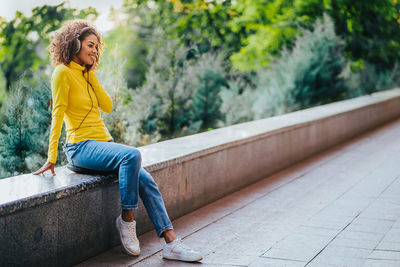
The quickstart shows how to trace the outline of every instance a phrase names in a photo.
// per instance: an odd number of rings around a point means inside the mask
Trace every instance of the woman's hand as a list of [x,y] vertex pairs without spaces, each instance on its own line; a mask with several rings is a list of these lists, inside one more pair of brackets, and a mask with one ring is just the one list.
[[55,173],[55,169],[54,171],[55,164],[50,162],[46,162],[40,169],[33,173],[32,174],[36,175],[41,174],[48,170],[51,170],[53,176],[57,175]]

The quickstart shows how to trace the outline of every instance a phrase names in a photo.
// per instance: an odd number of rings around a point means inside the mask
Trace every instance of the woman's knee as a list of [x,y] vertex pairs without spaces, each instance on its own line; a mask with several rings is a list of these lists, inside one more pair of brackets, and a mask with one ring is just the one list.
[[132,147],[132,149],[129,149],[125,158],[126,160],[135,162],[137,164],[141,165],[142,159],[140,151],[137,149]]

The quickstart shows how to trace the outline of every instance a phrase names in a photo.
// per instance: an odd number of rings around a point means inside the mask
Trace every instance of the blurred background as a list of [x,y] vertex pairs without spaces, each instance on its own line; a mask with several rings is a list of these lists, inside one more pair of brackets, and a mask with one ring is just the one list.
[[[1,5],[0,18],[0,178],[31,172],[40,167],[47,159],[48,139],[51,122],[51,100],[50,78],[53,70],[47,49],[51,34],[66,21],[78,18],[87,19],[97,27],[105,39],[105,48],[97,74],[102,85],[113,98],[114,108],[110,114],[103,114],[103,118],[115,141],[135,146],[139,146],[252,120],[264,118],[396,87],[400,82],[399,60],[400,56],[400,5],[397,0],[164,0],[128,0],[100,1],[72,0],[64,2],[55,0],[21,1],[0,0]],[[58,165],[65,164],[66,160],[60,147]],[[66,138],[64,131],[59,143]]]

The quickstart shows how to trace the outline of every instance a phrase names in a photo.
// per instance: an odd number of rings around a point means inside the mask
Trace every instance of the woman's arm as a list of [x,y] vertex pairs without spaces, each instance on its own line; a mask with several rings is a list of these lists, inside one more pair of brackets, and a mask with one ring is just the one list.
[[68,105],[68,100],[70,85],[67,71],[59,71],[54,74],[52,81],[52,97],[53,101],[52,116],[51,130],[49,139],[48,162],[56,163],[57,156],[57,152],[58,144],[61,133],[64,115],[65,112]]
[[94,71],[89,71],[88,73],[89,81],[93,88],[96,94],[98,102],[98,104],[101,110],[106,113],[110,113],[112,111],[113,105],[111,97],[108,94],[101,85],[98,80],[96,75],[95,75]]
[[46,163],[37,171],[32,174],[39,174],[44,172],[50,169],[55,176],[54,167],[56,162],[57,156],[57,152],[58,144],[61,133],[62,126],[64,114],[68,104],[69,86],[68,73],[59,69],[54,72],[51,83],[52,87],[52,96],[53,102],[52,117],[51,130],[49,138],[49,143],[48,158]]

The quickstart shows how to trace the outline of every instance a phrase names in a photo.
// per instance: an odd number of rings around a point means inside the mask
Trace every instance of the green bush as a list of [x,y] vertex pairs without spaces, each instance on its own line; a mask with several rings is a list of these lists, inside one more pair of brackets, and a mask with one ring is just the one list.
[[256,119],[289,112],[303,108],[327,103],[339,100],[345,98],[347,90],[344,80],[341,74],[346,64],[343,51],[344,46],[342,41],[335,33],[333,24],[330,18],[325,16],[323,22],[318,20],[314,25],[313,31],[305,30],[296,39],[292,50],[284,49],[279,59],[275,59],[270,65],[270,69],[258,71],[257,83],[257,95],[256,100],[253,106],[253,110]]

